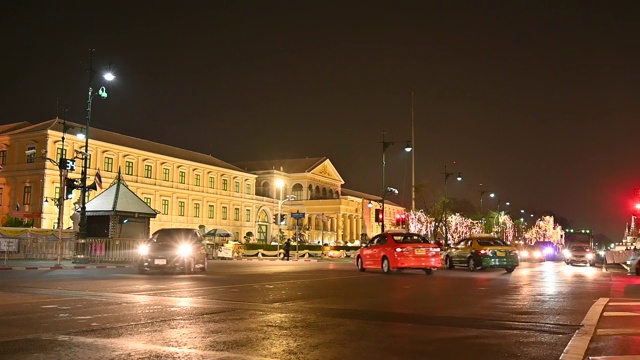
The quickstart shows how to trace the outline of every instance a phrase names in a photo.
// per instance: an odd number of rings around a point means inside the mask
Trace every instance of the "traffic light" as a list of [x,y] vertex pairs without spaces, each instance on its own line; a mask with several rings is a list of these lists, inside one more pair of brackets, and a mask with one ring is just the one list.
[[395,219],[395,224],[396,226],[400,226],[402,225],[402,221],[401,216],[400,214],[396,214]]
[[65,200],[73,198],[73,191],[76,189],[80,188],[80,185],[77,184],[77,179],[70,178],[66,178],[65,185]]
[[275,224],[279,224],[279,214],[274,214],[273,217],[273,223]]
[[280,224],[282,225],[286,223],[286,214],[280,214]]
[[400,216],[400,221],[402,226],[405,226],[406,224],[407,218],[406,213],[402,213]]
[[384,216],[382,209],[375,209],[375,221],[378,223],[382,223],[384,219],[383,218],[383,214]]

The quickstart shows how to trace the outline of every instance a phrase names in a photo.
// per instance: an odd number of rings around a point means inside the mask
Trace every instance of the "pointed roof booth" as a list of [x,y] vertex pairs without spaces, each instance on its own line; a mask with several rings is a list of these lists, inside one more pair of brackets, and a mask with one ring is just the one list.
[[87,237],[114,238],[128,238],[145,239],[149,237],[150,225],[150,219],[155,218],[158,212],[152,208],[132,191],[123,180],[119,171],[117,177],[109,187],[86,204],[87,226]]

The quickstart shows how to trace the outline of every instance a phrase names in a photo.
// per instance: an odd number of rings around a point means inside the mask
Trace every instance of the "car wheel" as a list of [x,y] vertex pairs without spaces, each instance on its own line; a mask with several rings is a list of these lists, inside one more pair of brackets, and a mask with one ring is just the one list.
[[433,273],[433,269],[429,268],[425,268],[427,269],[423,269],[426,274],[428,275],[432,275]]
[[382,265],[381,263],[382,269],[382,270],[385,274],[389,274],[391,270],[390,265],[388,258],[384,257],[382,260]]
[[505,271],[508,273],[512,273],[515,269],[514,267],[507,267],[506,269],[505,267]]
[[359,255],[356,260],[356,265],[359,271],[363,272],[367,269],[364,268],[362,259]]
[[208,259],[205,255],[202,266],[200,269],[203,273],[204,272],[208,270]]
[[476,267],[474,259],[471,257],[469,257],[468,260],[467,265],[469,270],[471,271],[475,271],[476,269]]
[[453,269],[454,267],[454,265],[450,257],[448,256],[446,256],[445,259],[445,267],[448,269]]

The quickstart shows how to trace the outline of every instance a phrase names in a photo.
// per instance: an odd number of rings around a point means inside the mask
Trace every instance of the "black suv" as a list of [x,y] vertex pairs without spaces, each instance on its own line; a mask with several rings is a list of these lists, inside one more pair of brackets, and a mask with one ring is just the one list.
[[208,258],[202,235],[197,229],[183,228],[167,228],[165,229],[160,229],[153,233],[150,239],[139,246],[138,251],[140,258],[138,261],[138,273],[144,273],[150,270],[165,270],[169,271],[184,270],[185,273],[193,273],[196,267],[203,271],[208,270]]

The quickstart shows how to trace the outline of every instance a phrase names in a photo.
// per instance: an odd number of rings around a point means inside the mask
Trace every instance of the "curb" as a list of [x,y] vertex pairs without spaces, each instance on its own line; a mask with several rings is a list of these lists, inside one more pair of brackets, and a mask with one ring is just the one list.
[[0,271],[17,270],[72,270],[95,269],[103,269],[126,268],[133,267],[133,265],[88,265],[84,266],[28,266],[6,267],[0,267]]

